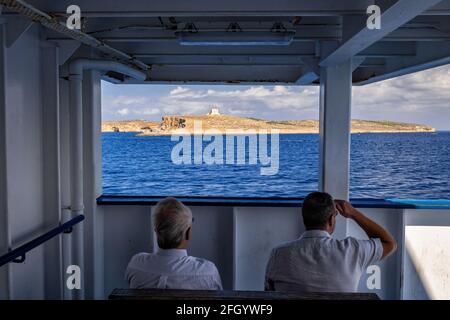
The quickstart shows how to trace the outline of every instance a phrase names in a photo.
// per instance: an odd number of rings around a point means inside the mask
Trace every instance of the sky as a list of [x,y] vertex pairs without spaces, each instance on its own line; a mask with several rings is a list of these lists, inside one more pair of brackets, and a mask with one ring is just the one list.
[[[271,120],[290,120],[319,119],[319,88],[315,86],[283,86],[205,85],[120,85],[102,82],[102,120],[123,120],[142,119],[160,121],[163,115],[205,114],[213,107],[219,107],[221,113],[245,117],[250,117]],[[440,130],[450,130],[450,65],[448,65],[360,87],[353,87],[352,119],[398,121],[430,125]]]

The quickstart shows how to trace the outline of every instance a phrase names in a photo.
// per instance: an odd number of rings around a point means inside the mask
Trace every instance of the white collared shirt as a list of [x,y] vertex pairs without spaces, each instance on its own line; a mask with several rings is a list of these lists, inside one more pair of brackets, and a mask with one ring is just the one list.
[[383,248],[380,239],[359,240],[351,237],[341,240],[333,239],[328,232],[321,230],[308,230],[299,239],[281,245],[272,250],[266,270],[266,287],[278,291],[321,292],[356,292],[361,275],[368,266],[380,260],[383,252]]
[[204,259],[188,256],[186,250],[180,249],[173,249],[165,250],[159,249],[156,253],[152,254],[146,253],[140,253],[133,256],[126,269],[125,278],[131,289],[151,288],[168,289],[216,290],[222,290],[221,278],[214,263]]

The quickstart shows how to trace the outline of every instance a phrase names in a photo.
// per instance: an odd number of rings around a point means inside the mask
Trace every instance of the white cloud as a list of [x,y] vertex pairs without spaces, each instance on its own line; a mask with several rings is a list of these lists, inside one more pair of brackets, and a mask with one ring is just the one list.
[[217,105],[225,113],[255,116],[259,114],[265,114],[277,117],[280,112],[298,112],[303,111],[309,113],[316,113],[318,102],[318,92],[317,88],[312,89],[290,86],[256,86],[240,88],[233,87],[228,90],[210,88],[206,89],[197,86],[195,87],[178,87],[170,92],[168,96],[160,98],[163,106],[163,110],[169,113],[189,113],[193,114],[202,113],[206,113],[213,105]]
[[355,87],[353,91],[353,116],[359,118],[366,118],[385,119],[401,121],[410,121],[428,124],[443,128],[444,127],[450,128],[445,123],[443,119],[450,119],[450,66],[441,67],[416,73],[361,87]]
[[144,108],[146,109],[138,110],[134,110],[132,111],[136,114],[146,115],[147,116],[156,115],[160,113],[160,110],[157,108]]
[[184,93],[190,90],[186,88],[184,88],[179,86],[175,89],[171,91],[170,90],[170,95],[179,95]]
[[136,108],[132,109],[128,108],[124,108],[116,111],[116,115],[117,114],[121,116],[127,116],[131,115],[138,116],[149,116],[158,115],[161,111],[157,108]]
[[146,97],[140,97],[126,96],[122,95],[114,98],[111,102],[112,105],[122,105],[120,106],[127,105],[140,105],[144,104],[148,102],[148,98]]
[[128,108],[124,108],[119,110],[118,109],[117,114],[124,116],[124,115],[128,115],[130,112]]

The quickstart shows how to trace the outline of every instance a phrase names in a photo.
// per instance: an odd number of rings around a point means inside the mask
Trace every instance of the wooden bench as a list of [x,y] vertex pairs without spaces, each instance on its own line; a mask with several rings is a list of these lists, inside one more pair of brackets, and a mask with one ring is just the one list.
[[108,299],[117,300],[379,300],[379,297],[374,293],[289,293],[275,292],[253,291],[234,291],[230,290],[218,291],[190,290],[154,289],[114,289]]

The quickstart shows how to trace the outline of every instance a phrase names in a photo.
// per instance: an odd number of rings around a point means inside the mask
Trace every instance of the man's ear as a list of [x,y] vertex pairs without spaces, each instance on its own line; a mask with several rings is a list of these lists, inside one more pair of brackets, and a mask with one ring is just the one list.
[[327,221],[329,226],[333,226],[333,222],[334,216],[335,215],[331,214],[328,219],[328,221]]
[[191,227],[189,227],[186,231],[185,236],[185,240],[189,241],[191,237]]

